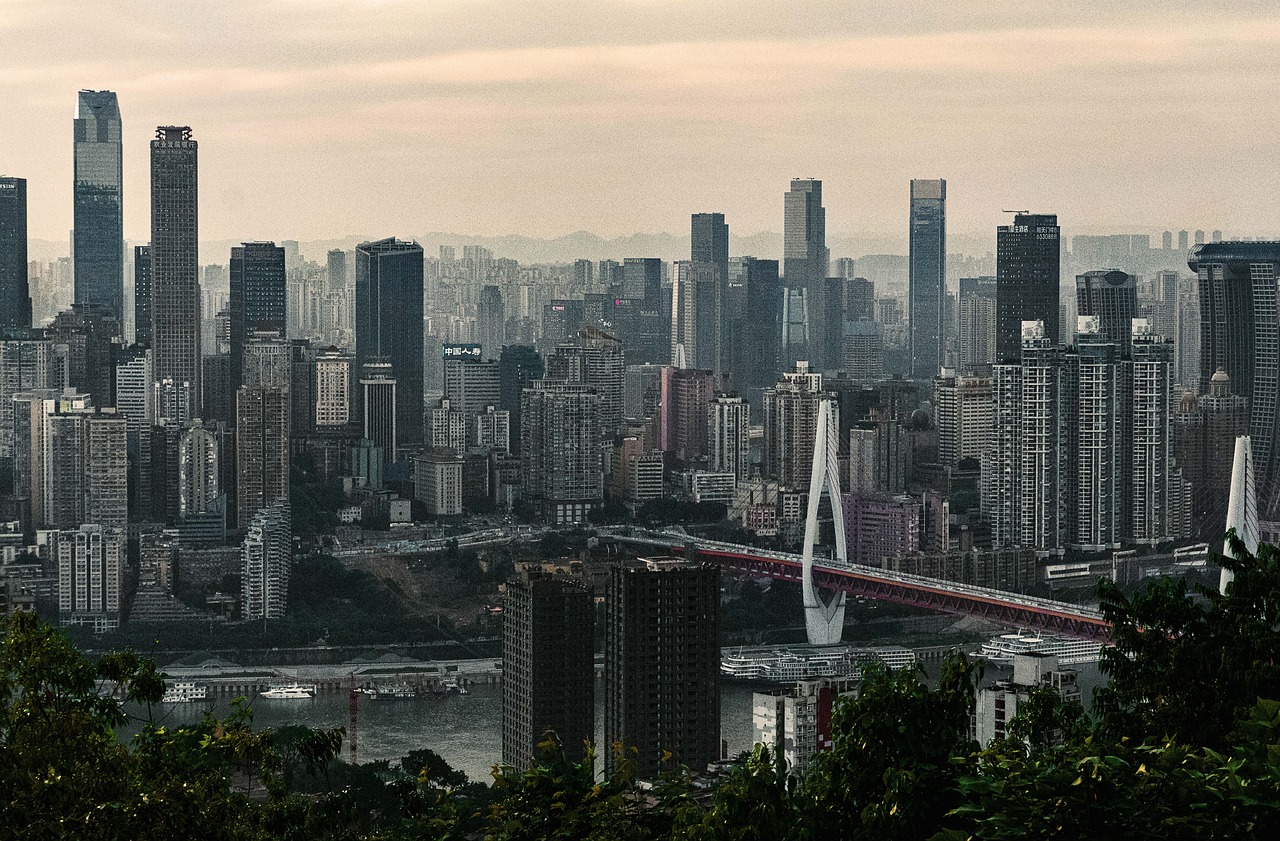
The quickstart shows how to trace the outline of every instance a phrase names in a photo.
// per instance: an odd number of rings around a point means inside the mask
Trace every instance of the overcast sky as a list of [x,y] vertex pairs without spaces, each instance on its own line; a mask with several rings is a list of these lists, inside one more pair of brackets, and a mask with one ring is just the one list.
[[125,234],[148,238],[148,142],[156,124],[190,124],[200,142],[201,238],[296,239],[441,231],[552,236],[582,229],[610,237],[636,231],[686,232],[691,211],[723,211],[739,233],[782,230],[782,195],[791,176],[823,178],[829,235],[905,235],[909,178],[948,178],[950,227],[957,233],[985,231],[1002,222],[1002,207],[1059,213],[1065,234],[1198,227],[1248,235],[1280,230],[1280,3],[928,0],[695,2],[691,0],[225,0],[130,2],[104,0],[0,0],[0,172],[29,179],[31,237],[64,239],[71,224],[72,121],[78,88],[117,90],[125,129]]

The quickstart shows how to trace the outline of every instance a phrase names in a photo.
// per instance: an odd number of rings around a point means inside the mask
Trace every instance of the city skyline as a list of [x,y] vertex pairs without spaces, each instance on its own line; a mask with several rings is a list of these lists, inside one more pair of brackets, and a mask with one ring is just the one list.
[[[202,220],[209,239],[277,239],[441,230],[552,236],[588,227],[607,237],[634,231],[681,231],[691,210],[714,206],[738,232],[777,231],[782,221],[776,186],[795,176],[821,178],[826,185],[831,237],[899,232],[908,201],[898,186],[921,172],[945,175],[952,189],[951,234],[990,230],[1002,208],[1053,209],[1072,231],[1199,226],[1255,235],[1274,229],[1280,203],[1258,166],[1257,125],[1272,120],[1280,22],[1266,3],[1241,3],[1207,17],[1200,3],[1105,11],[1081,3],[1022,13],[995,3],[973,3],[916,21],[907,12],[846,5],[766,15],[760,3],[738,3],[727,16],[655,3],[538,6],[505,11],[500,26],[478,8],[423,8],[400,2],[345,4],[276,0],[251,6],[230,1],[177,20],[144,10],[57,9],[57,40],[48,37],[55,10],[27,2],[5,4],[0,29],[11,49],[0,63],[0,91],[26,131],[0,137],[0,171],[29,180],[31,237],[62,242],[71,228],[71,153],[69,135],[76,91],[87,87],[117,91],[124,114],[124,193],[146,196],[145,142],[149,125],[190,124],[204,142]],[[1209,107],[1249,111],[1250,121],[1201,126],[1181,116]],[[125,202],[124,236],[142,243],[147,226],[145,201]],[[1079,136],[1100,138],[1091,155],[1077,154]],[[413,33],[429,30],[437,35],[427,47]]]

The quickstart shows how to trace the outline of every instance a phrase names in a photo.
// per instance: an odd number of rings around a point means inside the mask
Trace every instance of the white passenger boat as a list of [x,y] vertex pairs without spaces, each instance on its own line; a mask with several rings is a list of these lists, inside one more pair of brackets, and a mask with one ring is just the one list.
[[304,700],[313,698],[315,694],[315,687],[301,685],[294,683],[289,685],[275,686],[262,692],[260,697],[269,699],[292,700]]
[[1071,665],[1099,660],[1103,646],[1101,642],[1027,632],[998,635],[983,644],[979,656],[994,664],[1011,664],[1016,654],[1030,653],[1057,654],[1060,665]]
[[208,698],[208,689],[206,685],[193,682],[179,682],[167,684],[165,692],[161,699],[161,703],[182,703],[202,701]]
[[722,652],[721,673],[724,677],[737,680],[785,683],[824,677],[856,677],[860,675],[862,667],[872,662],[881,662],[892,670],[915,664],[916,654],[908,649],[895,647],[861,648],[845,645],[796,645],[783,647],[726,649]]

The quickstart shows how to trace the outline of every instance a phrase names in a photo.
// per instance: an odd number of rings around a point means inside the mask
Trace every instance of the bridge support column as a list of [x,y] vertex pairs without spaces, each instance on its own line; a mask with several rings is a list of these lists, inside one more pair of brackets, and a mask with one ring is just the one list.
[[817,538],[819,505],[823,489],[829,493],[833,515],[837,554],[839,561],[847,561],[846,537],[838,472],[838,430],[832,415],[834,400],[819,399],[818,410],[802,557],[802,586],[807,636],[810,644],[833,644],[841,642],[846,602],[846,592],[835,592],[825,599],[814,580],[813,571],[813,550]]

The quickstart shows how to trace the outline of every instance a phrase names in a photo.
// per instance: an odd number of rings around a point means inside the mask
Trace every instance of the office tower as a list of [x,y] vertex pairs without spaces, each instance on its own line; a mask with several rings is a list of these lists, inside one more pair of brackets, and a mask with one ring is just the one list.
[[1184,474],[1173,467],[1171,408],[1173,392],[1173,342],[1153,332],[1143,319],[1133,321],[1131,361],[1125,363],[1126,384],[1131,405],[1126,444],[1130,449],[1121,480],[1121,487],[1129,498],[1126,514],[1128,521],[1127,538],[1136,543],[1153,545],[1189,533],[1174,504]]
[[911,179],[910,188],[909,269],[908,292],[910,375],[914,378],[923,379],[935,377],[944,361],[943,357],[948,331],[944,316],[946,248],[946,180]]
[[[704,338],[700,343],[704,359],[690,360],[689,367],[709,368],[722,372],[727,366],[724,344],[728,341],[728,328],[729,230],[722,213],[698,213],[691,216],[691,264],[695,267],[706,266],[713,267],[713,281],[695,293],[695,331]],[[694,277],[701,275],[695,270]]]
[[307,339],[293,339],[288,342],[289,360],[289,374],[288,383],[291,401],[290,415],[291,425],[291,435],[298,437],[309,437],[316,431],[315,416],[318,399],[317,390],[316,363],[318,352]]
[[586,292],[597,291],[593,289],[594,282],[594,264],[589,260],[583,259],[579,259],[574,262],[573,272],[574,286]]
[[474,439],[476,446],[504,453],[510,453],[511,437],[510,412],[490,405],[484,412],[476,416],[476,430]]
[[716,264],[678,261],[672,265],[672,303],[671,360],[676,367],[722,371],[721,288],[723,284]]
[[727,278],[729,258],[729,231],[723,213],[694,213],[691,218],[691,261],[695,263],[704,263],[717,266],[720,270],[722,278]]
[[153,336],[152,306],[153,302],[153,284],[151,246],[141,245],[134,248],[134,343],[150,347]]
[[622,297],[631,300],[640,300],[656,304],[661,294],[662,259],[658,258],[625,258],[622,267],[611,261],[601,261],[600,281],[606,291],[610,285],[620,282],[622,287]]
[[707,449],[710,471],[732,473],[739,482],[748,477],[750,466],[749,460],[750,446],[749,438],[750,416],[750,406],[742,397],[735,395],[719,395],[712,400],[708,409],[707,433],[709,437]]
[[461,454],[466,451],[467,433],[467,415],[455,408],[451,399],[443,396],[437,406],[428,410],[427,427],[427,443],[431,448],[451,451],[455,454]]
[[1102,334],[1119,349],[1122,358],[1129,358],[1131,351],[1131,324],[1137,313],[1137,277],[1118,270],[1090,271],[1076,277],[1077,317],[1095,317]]
[[317,355],[315,362],[315,400],[314,423],[317,428],[322,429],[347,426],[351,420],[351,392],[353,359],[350,355],[332,346]]
[[158,127],[155,139],[151,141],[151,252],[153,299],[152,319],[153,327],[153,361],[156,380],[171,380],[175,387],[186,391],[186,398],[176,404],[187,407],[189,414],[179,417],[164,415],[179,424],[202,413],[200,325],[201,317],[198,272],[198,144],[192,137],[190,127]]
[[844,283],[844,320],[849,321],[871,321],[875,319],[875,285],[868,279],[861,277],[849,277]]
[[241,385],[270,387],[288,390],[292,384],[293,346],[278,333],[269,331],[261,331],[250,335],[242,350]]
[[593,635],[583,630],[593,628],[595,610],[590,577],[574,573],[571,567],[523,564],[508,581],[503,600],[502,656],[503,660],[503,691],[502,762],[516,769],[525,768],[536,754],[536,747],[548,730],[555,732],[571,761],[584,742],[595,740],[595,680]]
[[877,322],[869,320],[845,321],[842,350],[842,369],[850,380],[857,383],[871,385],[880,382],[885,376],[883,356],[884,352],[883,328]]
[[1001,362],[1017,362],[1022,346],[1022,322],[1041,321],[1045,324],[1045,337],[1051,345],[1059,344],[1060,231],[1056,215],[1016,214],[1012,225],[1001,226],[997,229],[996,324],[996,361]]
[[231,360],[229,352],[205,356],[202,360],[202,386],[203,390],[202,411],[204,419],[214,421],[221,421],[230,425],[234,423],[234,391],[231,386]]
[[34,332],[30,338],[14,338],[0,339],[0,453],[6,452],[13,443],[14,416],[11,401],[16,394],[37,389],[55,388],[52,367],[53,361],[51,343]]
[[105,307],[119,321],[123,322],[122,134],[121,117],[115,92],[81,90],[78,95],[76,116],[74,122],[73,248],[74,274],[74,302],[80,304],[97,304]]
[[[784,373],[775,386],[765,391],[763,396],[764,418],[764,471],[766,476],[776,478],[785,486],[799,489],[808,487],[812,468],[812,460],[820,401],[836,401],[836,394],[824,390],[822,373],[810,370],[807,363],[800,361],[793,372]],[[831,408],[838,428],[838,403]]]
[[856,421],[849,430],[849,489],[851,493],[867,498],[885,495],[899,495],[906,492],[914,464],[914,453],[911,429],[881,406],[871,410],[868,418]]
[[474,429],[473,415],[484,412],[487,406],[501,404],[501,371],[499,361],[481,361],[477,358],[451,357],[444,360],[444,396],[449,399],[454,410],[468,417],[470,429]]
[[687,463],[698,462],[705,458],[708,439],[707,413],[715,393],[715,379],[713,371],[665,366],[661,376],[661,415],[657,448],[672,455],[678,462]]
[[96,634],[118,628],[120,618],[121,574],[125,558],[125,539],[122,531],[95,523],[74,526],[52,533],[58,576],[59,621],[62,626],[91,625]]
[[782,323],[784,290],[779,278],[777,261],[744,257],[739,259],[745,291],[745,312],[740,314],[744,324],[740,346],[743,362],[739,381],[753,396],[774,382],[781,371]]
[[837,367],[832,356],[838,356],[838,348],[833,350],[822,346],[830,327],[822,321],[826,311],[824,297],[829,255],[825,239],[825,209],[822,205],[822,181],[816,180],[792,179],[789,193],[784,196],[784,246],[783,281],[785,288],[782,318],[782,364],[789,367],[799,360],[808,360],[818,369]]
[[512,432],[512,453],[519,454],[521,421],[521,396],[524,389],[534,381],[542,378],[545,370],[542,358],[536,351],[534,347],[529,345],[510,345],[503,348],[499,360],[500,394],[499,405],[509,413]]
[[[423,252],[418,243],[387,239],[360,244],[356,250],[356,364],[362,366],[377,359],[390,365],[389,375],[396,383],[396,401],[395,444],[412,446],[423,441],[423,367]],[[395,445],[384,453],[390,464],[399,456]]]
[[842,257],[835,260],[835,268],[832,275],[844,279],[853,279],[856,275],[856,260],[848,257]]
[[245,347],[258,332],[273,332],[284,337],[286,328],[286,293],[285,250],[271,242],[247,242],[231,249],[229,269],[229,318],[232,386],[234,390],[247,383],[244,373]]
[[178,516],[183,519],[223,512],[220,457],[221,445],[218,432],[197,419],[181,431],[179,442],[178,463]]
[[486,285],[481,289],[476,307],[478,336],[482,349],[484,359],[497,360],[505,343],[506,335],[506,313],[502,295],[498,285]]
[[[674,766],[702,769],[719,757],[720,726],[719,669],[719,567],[671,557],[624,561],[611,569],[605,608],[605,741],[609,744],[620,743],[637,751],[632,757],[637,778],[652,781]],[[663,758],[669,751],[671,759],[664,764]]]
[[0,328],[21,327],[32,327],[32,306],[29,286],[27,204],[27,184],[24,178],[0,176]]
[[1068,522],[1076,491],[1071,479],[1067,390],[1062,349],[1047,336],[1043,322],[1027,322],[1022,329],[1021,361],[1017,364],[997,364],[992,367],[993,413],[989,457],[984,460],[983,513],[990,517],[993,546],[1024,546],[1039,549],[1058,549],[1069,543]]
[[66,372],[65,385],[90,394],[95,405],[106,408],[115,404],[115,355],[121,333],[119,322],[109,310],[99,304],[74,304],[72,310],[59,313],[46,331],[46,336],[54,346],[62,345],[66,346]]
[[155,417],[153,403],[154,392],[151,351],[148,346],[136,344],[122,351],[116,366],[116,410],[126,423],[129,475],[130,511],[140,517],[151,510],[150,491],[151,461],[150,457],[151,429]]
[[463,460],[458,451],[442,451],[432,450],[420,454],[415,458],[414,487],[415,498],[422,502],[431,516],[457,516],[463,513],[462,491],[463,477]]
[[289,462],[290,450],[289,389],[270,386],[246,385],[238,389],[236,397],[236,522],[239,529],[247,528],[256,513],[278,502],[289,503]]
[[539,380],[523,391],[521,409],[521,469],[525,496],[537,505],[544,520],[553,526],[586,522],[590,511],[603,500],[603,477],[601,461],[601,401],[596,389],[588,385],[551,380]]
[[398,460],[398,451],[401,441],[399,434],[399,404],[398,383],[390,363],[383,360],[376,360],[363,364],[359,383],[362,413],[361,434],[383,453],[384,463],[391,464]]
[[600,439],[603,444],[613,440],[623,419],[623,389],[625,365],[622,344],[617,338],[597,328],[588,326],[578,332],[575,343],[558,346],[546,361],[546,378],[572,383],[581,383],[592,387],[598,396],[600,407]]
[[342,293],[346,290],[347,270],[348,257],[346,252],[340,249],[333,249],[327,252],[326,274],[329,293]]
[[641,421],[657,417],[660,411],[662,396],[662,378],[664,369],[670,366],[646,365],[628,365],[624,374],[624,419]]
[[292,542],[290,508],[287,500],[280,500],[255,512],[247,522],[246,535],[241,545],[241,565],[242,617],[247,620],[283,618],[287,608]]
[[614,260],[599,260],[597,268],[596,286],[606,294],[611,294],[610,290],[624,284],[624,277],[623,266]]
[[992,427],[992,380],[988,377],[956,376],[953,371],[944,370],[942,375],[933,381],[933,395],[935,419],[938,430],[939,462],[945,465],[955,465],[966,459],[981,460],[986,452]]
[[1280,322],[1277,318],[1277,279],[1280,275],[1280,242],[1224,242],[1199,245],[1189,254],[1188,265],[1197,275],[1200,309],[1200,383],[1209,383],[1213,372],[1223,369],[1238,394],[1250,401],[1249,433],[1257,476],[1259,515],[1264,519],[1272,519],[1280,498],[1277,492],[1277,402],[1280,398]]

